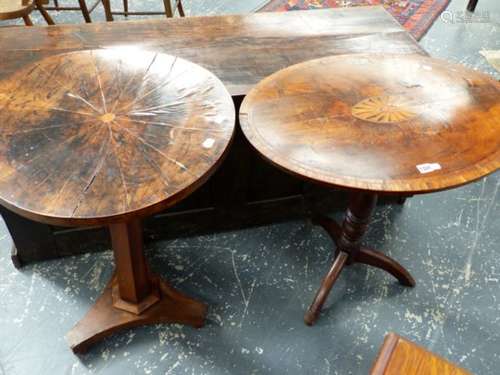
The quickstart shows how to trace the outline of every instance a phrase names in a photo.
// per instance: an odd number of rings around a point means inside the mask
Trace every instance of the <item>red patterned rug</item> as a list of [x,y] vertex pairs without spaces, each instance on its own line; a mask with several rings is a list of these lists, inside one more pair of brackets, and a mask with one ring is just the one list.
[[450,0],[272,0],[258,11],[283,11],[312,9],[346,7],[377,5],[382,5],[418,40],[422,37],[445,8],[449,5]]

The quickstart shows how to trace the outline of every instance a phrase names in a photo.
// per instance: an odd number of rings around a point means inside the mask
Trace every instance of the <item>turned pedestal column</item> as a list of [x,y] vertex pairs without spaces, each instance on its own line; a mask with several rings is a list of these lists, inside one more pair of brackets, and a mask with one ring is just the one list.
[[377,200],[377,194],[357,192],[359,193],[352,193],[342,226],[338,225],[335,221],[326,217],[316,217],[312,219],[314,223],[323,227],[335,243],[335,257],[331,268],[323,280],[319,289],[311,305],[305,315],[304,320],[306,324],[311,325],[315,322],[334,284],[345,266],[355,263],[362,263],[382,269],[394,276],[403,285],[412,287],[416,284],[409,272],[396,261],[380,252],[360,245],[363,237],[368,228]]

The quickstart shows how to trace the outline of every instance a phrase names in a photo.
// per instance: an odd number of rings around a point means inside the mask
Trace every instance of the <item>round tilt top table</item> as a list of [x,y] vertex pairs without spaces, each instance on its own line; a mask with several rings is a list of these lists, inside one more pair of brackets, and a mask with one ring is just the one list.
[[411,55],[344,55],[328,57],[299,64],[280,71],[263,80],[245,98],[240,111],[240,121],[244,134],[262,156],[278,167],[296,176],[321,184],[351,190],[349,205],[342,226],[324,216],[312,218],[327,231],[336,244],[335,259],[305,317],[305,322],[310,325],[314,323],[332,287],[344,266],[358,262],[381,268],[395,276],[403,285],[414,286],[414,279],[399,263],[379,252],[360,245],[366,231],[379,194],[398,194],[402,196],[427,193],[448,189],[469,183],[497,170],[500,166],[500,84],[488,76],[458,65],[426,57]]
[[143,251],[141,218],[158,212],[181,200],[206,181],[221,162],[233,136],[235,116],[232,98],[218,79],[211,73],[199,66],[174,56],[128,48],[114,48],[69,53],[47,57],[20,69],[0,83],[0,204],[25,217],[48,224],[68,226],[106,225],[110,229],[116,272],[103,294],[87,314],[66,336],[74,352],[84,352],[91,344],[120,329],[159,322],[177,322],[198,327],[203,325],[207,306],[180,293],[150,273]]

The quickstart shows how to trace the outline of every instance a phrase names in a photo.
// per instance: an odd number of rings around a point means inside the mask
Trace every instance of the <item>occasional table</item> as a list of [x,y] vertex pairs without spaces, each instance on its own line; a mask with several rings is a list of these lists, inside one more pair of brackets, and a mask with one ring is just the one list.
[[0,82],[0,204],[25,217],[48,224],[64,226],[105,225],[109,227],[115,262],[115,273],[107,287],[87,314],[66,336],[74,352],[83,352],[93,343],[123,328],[162,322],[175,322],[200,327],[204,322],[207,306],[180,293],[151,273],[143,253],[141,218],[156,213],[178,202],[195,190],[215,171],[225,155],[233,135],[235,115],[232,99],[221,82],[211,73],[195,64],[173,56],[130,48],[112,48],[61,54],[44,58],[20,69]]
[[488,76],[451,63],[416,55],[350,55],[328,57],[298,64],[280,71],[263,80],[245,98],[240,111],[240,121],[244,134],[261,155],[277,167],[302,178],[328,186],[344,188],[351,192],[350,202],[342,226],[325,216],[315,217],[314,221],[325,229],[336,244],[335,259],[305,317],[306,324],[314,324],[333,285],[345,266],[357,262],[380,268],[390,273],[406,286],[414,286],[415,282],[409,272],[393,259],[361,244],[379,195],[384,194],[424,194],[468,184],[500,168],[500,84]]

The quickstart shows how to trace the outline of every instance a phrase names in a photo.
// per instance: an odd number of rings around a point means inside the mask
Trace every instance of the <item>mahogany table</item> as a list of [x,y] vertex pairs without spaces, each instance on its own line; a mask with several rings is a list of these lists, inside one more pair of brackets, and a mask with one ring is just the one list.
[[327,231],[336,244],[335,259],[305,317],[306,324],[314,323],[332,287],[344,266],[357,262],[381,268],[396,277],[403,285],[414,286],[415,282],[407,270],[394,260],[360,244],[380,194],[422,194],[456,187],[476,180],[500,168],[500,84],[488,76],[457,65],[417,55],[347,55],[313,60],[284,69],[263,80],[245,98],[240,111],[240,121],[244,134],[261,155],[275,165],[292,174],[321,184],[347,189],[352,192],[345,218],[341,226],[323,215],[313,220]]
[[150,272],[143,252],[141,218],[157,212],[180,201],[207,180],[222,161],[233,135],[235,116],[233,101],[223,85],[213,74],[193,63],[169,55],[128,48],[113,48],[105,50],[91,50],[50,56],[21,68],[0,82],[0,203],[21,215],[44,223],[65,226],[107,225],[110,231],[115,261],[115,274],[101,296],[87,314],[66,336],[74,352],[83,352],[93,343],[123,328],[162,322],[176,322],[201,327],[204,322],[206,306],[178,292]]

